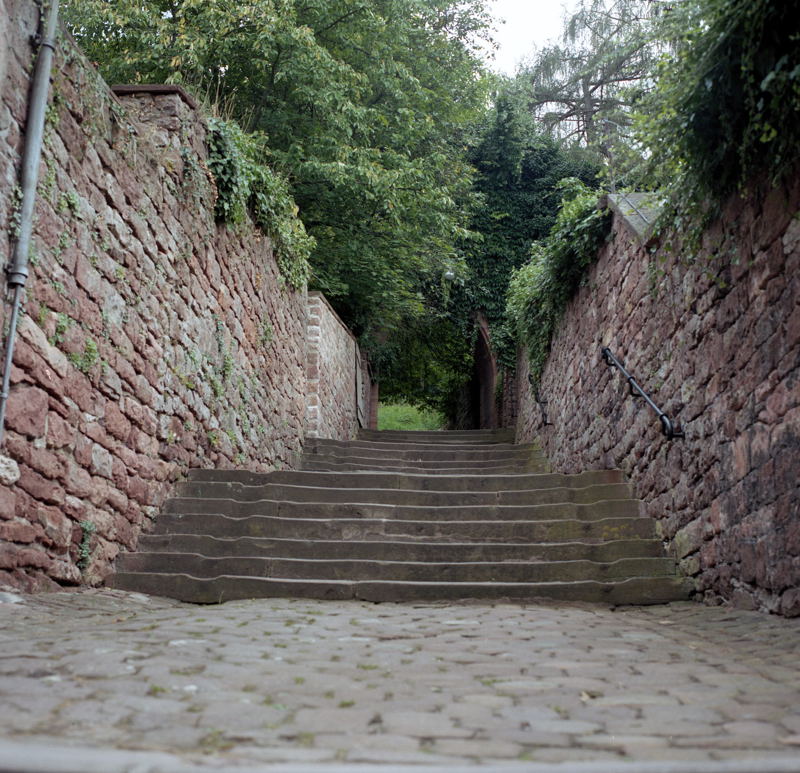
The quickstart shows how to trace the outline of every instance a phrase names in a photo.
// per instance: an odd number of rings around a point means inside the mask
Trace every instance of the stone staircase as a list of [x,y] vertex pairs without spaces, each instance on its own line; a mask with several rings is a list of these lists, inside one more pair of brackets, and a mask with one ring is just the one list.
[[274,596],[381,601],[528,598],[599,601],[615,604],[648,604],[688,598],[688,589],[655,536],[653,521],[641,516],[641,509],[619,471],[594,471],[570,476],[548,473],[540,452],[532,446],[513,445],[506,431],[440,432],[361,432],[357,441],[309,440],[301,471],[263,473],[223,470],[193,470],[157,519],[155,533],[141,536],[138,552],[119,557],[114,587],[201,603]]

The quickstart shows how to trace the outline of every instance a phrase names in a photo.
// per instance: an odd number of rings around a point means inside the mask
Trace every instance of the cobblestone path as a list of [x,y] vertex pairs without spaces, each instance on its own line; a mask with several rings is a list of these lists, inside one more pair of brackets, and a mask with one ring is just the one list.
[[202,607],[120,591],[86,590],[35,596],[0,595],[0,724],[4,741],[173,752],[185,759],[233,763],[301,762],[455,764],[459,763],[767,759],[800,757],[800,623],[760,614],[681,603],[657,607],[612,609],[584,604],[380,604],[266,599]]

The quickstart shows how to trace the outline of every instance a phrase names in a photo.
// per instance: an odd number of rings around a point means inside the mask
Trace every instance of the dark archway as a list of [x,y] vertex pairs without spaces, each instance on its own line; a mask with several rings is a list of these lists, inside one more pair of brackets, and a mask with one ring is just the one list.
[[498,425],[496,400],[497,370],[497,361],[491,345],[488,322],[483,314],[479,313],[476,318],[477,336],[474,359],[473,390],[473,415],[476,420],[476,428],[483,429],[496,429]]

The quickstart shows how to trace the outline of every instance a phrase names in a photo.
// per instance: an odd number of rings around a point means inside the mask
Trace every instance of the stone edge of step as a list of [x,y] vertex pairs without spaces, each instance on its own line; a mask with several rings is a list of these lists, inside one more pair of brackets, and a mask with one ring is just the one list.
[[[487,582],[440,583],[429,581],[411,581],[371,580],[367,581],[260,578],[225,575],[215,578],[199,578],[186,574],[120,572],[112,579],[112,587],[158,595],[154,590],[162,589],[167,578],[179,581],[181,594],[172,597],[196,603],[221,603],[228,600],[255,598],[252,590],[273,589],[284,595],[287,589],[317,591],[325,594],[305,597],[368,601],[445,600],[456,598],[463,601],[489,598],[481,591],[491,591],[493,600],[514,599],[518,601],[555,598],[571,601],[605,601],[613,605],[622,604],[662,603],[687,599],[692,589],[689,581],[679,577],[634,577],[613,581],[588,580],[584,581],[523,583]],[[239,594],[226,594],[224,588],[215,587],[233,582]],[[630,593],[637,594],[635,601],[625,600]],[[190,600],[184,590],[189,590],[195,598]],[[446,592],[459,591],[450,595]]]

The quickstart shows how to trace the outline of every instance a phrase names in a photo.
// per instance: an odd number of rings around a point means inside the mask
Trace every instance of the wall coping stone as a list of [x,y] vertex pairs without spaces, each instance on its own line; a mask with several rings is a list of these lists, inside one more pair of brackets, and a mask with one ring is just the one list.
[[600,198],[600,206],[609,208],[630,228],[643,246],[647,246],[653,239],[653,234],[655,223],[663,208],[658,193],[648,192],[631,192],[626,194],[616,193],[609,193]]
[[194,110],[199,110],[199,106],[196,100],[184,89],[180,86],[175,84],[118,84],[110,86],[111,90],[115,95],[120,96],[153,95],[178,95],[184,103]]

